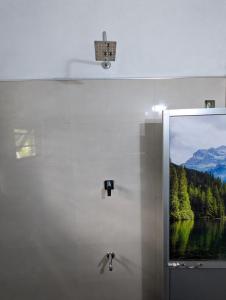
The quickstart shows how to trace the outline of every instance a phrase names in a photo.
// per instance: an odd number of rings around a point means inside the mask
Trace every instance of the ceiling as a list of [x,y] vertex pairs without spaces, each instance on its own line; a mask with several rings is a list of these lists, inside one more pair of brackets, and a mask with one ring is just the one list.
[[[226,0],[220,0],[138,0],[49,0],[0,0],[0,80],[19,79],[47,79],[57,78],[61,79],[114,78],[155,78],[201,76],[224,76],[226,72]],[[101,40],[103,30],[107,31],[108,39],[117,41],[117,59],[110,70],[105,70],[95,61],[94,40]]]

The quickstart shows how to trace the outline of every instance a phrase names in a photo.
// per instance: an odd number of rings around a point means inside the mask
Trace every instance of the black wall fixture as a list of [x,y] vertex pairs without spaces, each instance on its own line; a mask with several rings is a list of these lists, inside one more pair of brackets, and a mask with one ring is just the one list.
[[104,183],[104,187],[106,191],[107,189],[107,195],[110,196],[111,196],[111,192],[114,188],[114,180],[105,180]]

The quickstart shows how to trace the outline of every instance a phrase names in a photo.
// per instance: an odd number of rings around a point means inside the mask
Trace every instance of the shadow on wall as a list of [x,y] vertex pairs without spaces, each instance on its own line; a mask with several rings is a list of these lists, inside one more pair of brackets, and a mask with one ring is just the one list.
[[140,151],[141,189],[141,220],[142,242],[142,300],[148,300],[152,299],[159,300],[163,299],[163,214],[162,191],[162,123],[156,123],[156,121],[148,120],[146,124],[141,124],[140,129]]
[[[78,64],[93,66],[101,67],[101,63],[100,62],[83,59],[79,59],[75,58],[67,61],[65,69],[65,77],[68,78],[72,78],[73,76],[73,69],[77,67]],[[80,84],[80,81],[76,81],[78,80],[75,81],[79,83],[77,84]]]

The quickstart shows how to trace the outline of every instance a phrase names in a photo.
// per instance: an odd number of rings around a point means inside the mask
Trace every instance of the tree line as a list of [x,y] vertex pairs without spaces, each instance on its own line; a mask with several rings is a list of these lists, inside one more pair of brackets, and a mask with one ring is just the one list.
[[214,178],[213,175],[206,172],[200,172],[195,170],[187,169],[187,168],[170,163],[170,218],[172,221],[187,220],[192,220],[195,218],[223,218],[225,215],[226,191],[226,184],[222,182],[219,178]]

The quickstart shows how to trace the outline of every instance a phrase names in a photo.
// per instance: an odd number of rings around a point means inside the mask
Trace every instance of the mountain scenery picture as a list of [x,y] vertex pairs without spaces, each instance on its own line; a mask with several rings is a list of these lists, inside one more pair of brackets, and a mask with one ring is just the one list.
[[226,144],[226,115],[202,115],[200,116],[176,116],[170,118],[170,214],[170,259],[175,260],[226,260]]

